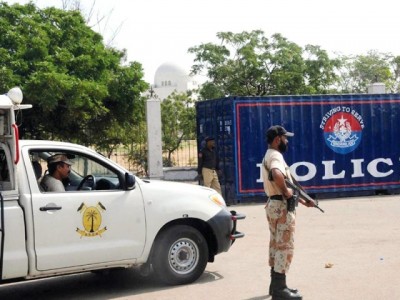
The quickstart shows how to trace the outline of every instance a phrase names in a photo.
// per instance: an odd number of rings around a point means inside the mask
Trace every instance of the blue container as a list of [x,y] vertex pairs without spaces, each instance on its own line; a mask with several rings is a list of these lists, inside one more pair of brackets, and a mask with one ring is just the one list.
[[261,162],[267,148],[265,133],[270,126],[278,124],[295,133],[294,137],[289,138],[289,150],[284,156],[292,172],[308,193],[320,198],[332,194],[342,196],[358,193],[397,192],[400,188],[400,114],[400,94],[356,94],[354,95],[325,95],[250,97],[230,97],[196,103],[198,146],[207,135],[214,136],[220,157],[222,173],[221,180],[224,196],[228,203],[246,202],[265,198],[261,175]]

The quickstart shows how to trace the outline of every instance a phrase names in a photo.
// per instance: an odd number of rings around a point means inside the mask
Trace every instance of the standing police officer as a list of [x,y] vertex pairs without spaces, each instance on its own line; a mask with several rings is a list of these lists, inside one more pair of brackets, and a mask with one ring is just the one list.
[[203,182],[204,186],[212,188],[221,194],[221,189],[218,177],[219,169],[219,159],[218,154],[215,148],[215,139],[212,137],[206,137],[205,139],[206,145],[200,151],[198,157],[198,172],[199,176],[203,178]]
[[[270,127],[266,132],[268,147],[262,163],[264,189],[268,197],[268,200],[265,208],[270,232],[269,255],[269,265],[271,268],[271,283],[269,292],[273,300],[278,299],[294,299],[299,300],[303,297],[298,293],[297,289],[289,289],[286,284],[286,274],[288,271],[292,260],[294,247],[295,218],[296,216],[293,191],[286,186],[285,179],[292,180],[289,168],[284,159],[283,154],[287,149],[288,142],[287,138],[295,135],[285,130],[282,126],[275,125]],[[299,202],[306,206],[313,207],[313,202],[307,203],[303,200],[299,198]]]

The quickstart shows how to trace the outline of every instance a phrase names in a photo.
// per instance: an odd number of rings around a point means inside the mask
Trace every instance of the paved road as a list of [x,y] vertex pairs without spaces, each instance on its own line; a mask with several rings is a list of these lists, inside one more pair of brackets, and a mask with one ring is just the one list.
[[[294,260],[288,276],[289,286],[298,288],[306,300],[359,300],[373,300],[400,299],[400,274],[400,195],[357,198],[352,198],[320,201],[320,206],[327,212],[323,214],[315,209],[300,207],[297,213],[296,247]],[[262,203],[231,206],[230,208],[246,214],[247,218],[239,224],[239,228],[246,233],[246,237],[236,242],[228,253],[217,256],[215,262],[208,265],[206,271],[199,280],[190,285],[170,287],[161,285],[148,278],[141,278],[138,273],[131,270],[113,272],[106,276],[102,276],[89,273],[0,286],[0,300],[19,299],[61,299],[184,299],[253,300],[272,299],[267,294],[269,279],[269,270],[266,265],[267,257],[267,246],[269,235]],[[332,268],[326,268],[325,264],[332,264]]]

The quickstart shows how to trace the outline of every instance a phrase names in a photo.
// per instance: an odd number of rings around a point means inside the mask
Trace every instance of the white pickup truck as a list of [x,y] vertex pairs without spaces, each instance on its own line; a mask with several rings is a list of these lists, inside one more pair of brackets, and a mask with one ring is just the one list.
[[[212,262],[217,254],[228,251],[233,242],[245,234],[236,231],[236,220],[246,217],[228,210],[223,198],[212,189],[195,185],[162,181],[142,180],[112,161],[90,149],[76,144],[41,140],[20,140],[15,117],[31,106],[21,104],[23,94],[19,88],[15,88],[0,97],[0,278],[1,282],[39,278],[58,275],[115,268],[125,268],[137,266],[152,272],[167,284],[183,284],[193,282],[202,274],[208,262]],[[64,181],[65,192],[47,192],[41,188],[40,180],[47,172],[47,158],[58,153],[65,154],[72,163],[68,180]]]

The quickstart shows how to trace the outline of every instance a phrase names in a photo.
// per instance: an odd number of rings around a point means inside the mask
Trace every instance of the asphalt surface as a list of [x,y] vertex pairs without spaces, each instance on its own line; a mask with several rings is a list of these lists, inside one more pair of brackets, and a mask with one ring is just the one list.
[[[400,195],[356,198],[345,198],[320,201],[320,206],[325,210],[324,214],[313,208],[299,207],[297,211],[294,260],[287,276],[289,287],[298,288],[304,299],[310,300],[351,299],[373,300],[400,299]],[[129,270],[114,272],[104,276],[88,273],[0,286],[0,299],[124,299],[221,299],[254,300],[271,299],[267,292],[269,283],[269,268],[267,264],[269,235],[263,204],[240,204],[229,208],[246,214],[247,218],[239,222],[238,229],[246,233],[244,238],[236,241],[229,252],[218,255],[214,263],[209,263],[204,274],[193,284],[173,287],[162,285],[149,278],[141,278],[137,272]]]

